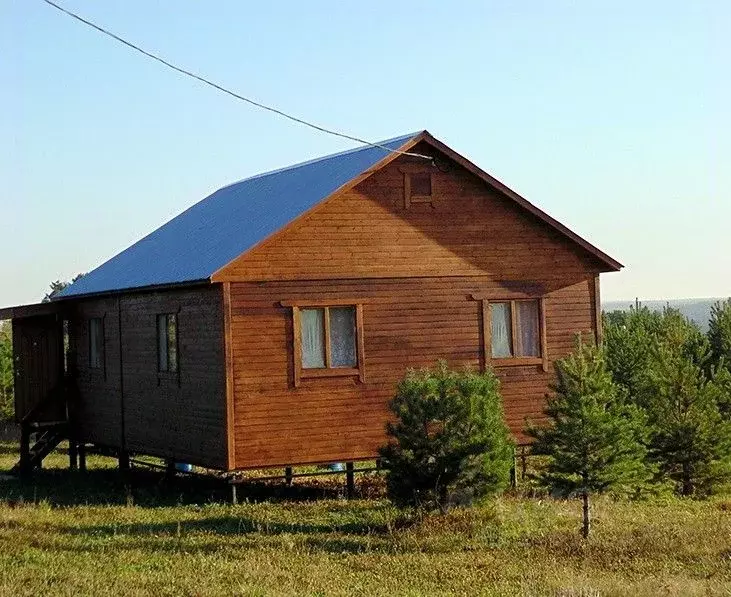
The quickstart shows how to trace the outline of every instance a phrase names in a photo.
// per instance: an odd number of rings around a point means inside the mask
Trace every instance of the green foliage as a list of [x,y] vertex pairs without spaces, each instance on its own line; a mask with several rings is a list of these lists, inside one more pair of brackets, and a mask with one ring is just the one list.
[[50,302],[56,295],[75,282],[84,276],[84,273],[79,273],[69,281],[63,281],[59,280],[53,281],[50,285],[50,291],[46,293],[41,302]]
[[12,328],[9,322],[4,321],[0,321],[0,422],[5,421],[12,420],[14,413],[14,405],[13,390],[14,378],[12,342]]
[[[731,374],[723,367],[724,359],[713,358],[720,334],[712,331],[707,338],[695,324],[673,309],[667,308],[660,314],[641,307],[626,313],[617,312],[605,315],[605,347],[608,367],[626,399],[645,410],[649,427],[648,444],[650,460],[657,465],[661,480],[670,479],[678,492],[688,495],[705,495],[724,483],[731,475],[729,416],[731,409]],[[714,312],[717,323],[725,320],[720,306]],[[719,330],[724,327],[720,322],[713,329]]]
[[687,345],[687,339],[679,336],[657,346],[653,352],[654,364],[648,374],[649,384],[645,394],[644,405],[651,425],[650,456],[660,467],[661,473],[674,482],[678,491],[684,495],[705,495],[731,479],[731,421],[722,415],[721,408],[728,391],[728,372],[707,375],[702,366],[683,353],[682,347]]
[[727,301],[719,302],[714,305],[711,310],[711,317],[709,321],[709,326],[708,337],[710,342],[713,358],[717,366],[724,367],[731,373],[731,297]]
[[391,441],[380,450],[388,470],[387,485],[389,498],[399,506],[410,506],[428,509],[437,507],[444,512],[454,503],[468,503],[477,498],[502,490],[507,484],[512,463],[513,448],[508,428],[505,424],[499,391],[499,382],[492,371],[481,373],[451,371],[443,361],[435,369],[409,372],[399,385],[390,407],[397,420],[386,427]]
[[580,494],[585,502],[583,536],[589,535],[589,494],[605,492],[630,493],[645,485],[653,475],[646,461],[647,450],[644,444],[647,432],[645,417],[639,408],[622,400],[606,366],[603,351],[595,346],[579,344],[575,352],[555,364],[557,382],[551,386],[555,395],[549,397],[545,411],[549,425],[528,427],[528,432],[535,440],[534,453],[549,456],[549,462],[540,475],[541,482],[555,492],[565,495]]

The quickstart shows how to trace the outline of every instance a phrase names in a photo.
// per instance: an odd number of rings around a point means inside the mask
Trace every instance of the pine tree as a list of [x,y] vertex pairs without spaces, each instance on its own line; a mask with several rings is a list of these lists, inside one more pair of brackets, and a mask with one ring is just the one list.
[[480,373],[451,371],[443,361],[434,370],[410,371],[398,386],[396,394],[390,405],[396,421],[386,427],[391,441],[380,450],[387,472],[387,488],[390,499],[400,507],[439,508],[443,513],[454,503],[468,503],[475,499],[501,490],[506,486],[513,460],[513,446],[504,420],[498,381],[493,372]]
[[546,486],[563,495],[579,495],[583,503],[582,535],[585,539],[590,534],[590,495],[607,491],[630,492],[647,483],[653,474],[646,462],[646,449],[643,443],[646,434],[645,419],[641,409],[622,400],[607,368],[602,350],[594,346],[583,345],[579,342],[576,352],[555,363],[557,382],[552,385],[553,395],[549,398],[545,411],[548,421],[547,426],[528,426],[528,432],[535,440],[534,453],[547,455],[551,459],[539,477]]
[[650,385],[647,391],[645,407],[651,427],[650,456],[659,466],[661,473],[672,480],[681,495],[706,495],[731,479],[731,422],[723,412],[728,406],[728,393],[731,386],[726,370],[712,371],[710,379],[701,364],[677,347],[685,342],[680,335],[675,340],[658,346],[654,352],[655,365],[650,373]]
[[709,324],[708,337],[710,342],[714,363],[718,367],[724,367],[731,373],[731,297],[727,301],[719,302],[712,306]]

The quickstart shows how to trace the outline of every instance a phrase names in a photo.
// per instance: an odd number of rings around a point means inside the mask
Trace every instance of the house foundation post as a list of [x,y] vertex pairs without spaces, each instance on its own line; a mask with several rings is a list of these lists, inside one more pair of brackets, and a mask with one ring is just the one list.
[[30,443],[31,431],[27,424],[22,424],[21,429],[20,456],[20,474],[24,476],[30,474],[31,470],[31,462]]
[[119,470],[123,472],[128,472],[130,469],[130,458],[129,453],[125,450],[120,450],[118,454]]
[[285,482],[287,487],[291,487],[293,482],[293,472],[292,467],[286,467],[285,470]]
[[354,470],[354,462],[346,462],[346,473],[347,495],[351,499],[355,493]]
[[79,462],[78,457],[78,444],[74,439],[69,439],[68,444],[69,470],[74,471],[78,469]]
[[87,468],[86,457],[86,446],[84,442],[78,443],[78,450],[79,470],[82,472],[86,472]]

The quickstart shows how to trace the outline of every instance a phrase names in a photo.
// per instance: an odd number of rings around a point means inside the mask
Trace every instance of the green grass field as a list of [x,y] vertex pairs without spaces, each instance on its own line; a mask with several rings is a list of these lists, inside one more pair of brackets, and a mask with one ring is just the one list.
[[[639,503],[622,503],[604,499],[596,501],[594,535],[585,543],[578,536],[580,508],[579,503],[507,495],[478,507],[420,521],[406,520],[382,498],[382,482],[375,473],[357,477],[363,496],[349,501],[342,498],[342,479],[298,481],[293,488],[261,484],[239,491],[245,501],[235,507],[226,503],[227,493],[214,484],[192,479],[165,480],[161,474],[137,473],[129,498],[113,460],[92,456],[88,473],[69,473],[64,453],[49,456],[46,468],[24,484],[14,479],[0,479],[0,595],[365,595],[437,595],[444,594],[597,596],[602,595],[731,595],[731,495],[703,502],[671,498]],[[17,458],[17,446],[0,442],[0,470],[8,470]]]

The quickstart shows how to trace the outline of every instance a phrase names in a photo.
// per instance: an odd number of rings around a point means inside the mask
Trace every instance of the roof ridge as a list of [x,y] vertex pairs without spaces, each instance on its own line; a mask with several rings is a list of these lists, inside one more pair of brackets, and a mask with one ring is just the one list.
[[273,170],[255,174],[237,181],[228,184],[220,188],[215,192],[223,190],[242,183],[306,166],[326,160],[351,154],[357,152],[369,149],[383,149],[379,146],[402,140],[405,141],[413,138],[422,133],[424,131],[417,131],[415,132],[398,136],[371,144],[353,148],[314,158],[301,162],[278,168]]

